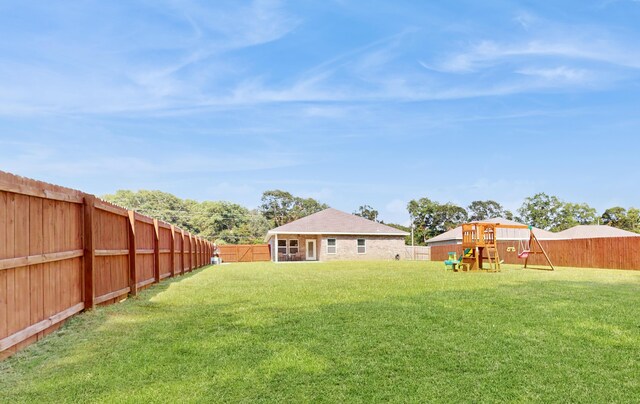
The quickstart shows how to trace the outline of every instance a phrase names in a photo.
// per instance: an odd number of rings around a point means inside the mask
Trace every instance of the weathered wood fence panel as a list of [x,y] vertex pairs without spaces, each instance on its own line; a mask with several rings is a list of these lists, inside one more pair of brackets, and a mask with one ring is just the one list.
[[[635,270],[640,270],[640,237],[617,237],[611,238],[576,239],[568,240],[543,240],[541,243],[555,266],[591,268],[601,268]],[[524,264],[524,260],[518,258],[519,243],[515,241],[498,241],[498,249],[500,257],[506,264]],[[462,252],[461,245],[431,246],[431,256],[433,261],[447,260],[448,252],[455,251],[459,256]],[[543,255],[530,255],[529,264],[534,266],[539,265],[546,265]]]
[[254,262],[269,261],[271,260],[270,247],[268,244],[259,244],[257,245],[224,245],[218,246],[220,258],[222,259],[222,262]]
[[[183,231],[170,225],[124,209],[78,191],[20,177],[0,171],[0,359],[7,356],[58,328],[68,317],[96,305],[117,302],[127,295],[160,280],[182,272],[185,256],[189,256],[189,270],[207,264],[213,250],[212,243],[189,234],[189,245],[183,242]],[[196,249],[185,251],[185,245],[191,248],[191,242],[199,247],[196,258]]]

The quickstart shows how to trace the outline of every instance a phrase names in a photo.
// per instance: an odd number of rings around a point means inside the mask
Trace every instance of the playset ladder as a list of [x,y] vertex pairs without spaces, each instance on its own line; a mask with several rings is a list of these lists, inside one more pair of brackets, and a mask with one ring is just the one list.
[[495,271],[500,271],[500,260],[498,250],[496,247],[486,247],[487,254],[487,258],[489,262],[489,269]]

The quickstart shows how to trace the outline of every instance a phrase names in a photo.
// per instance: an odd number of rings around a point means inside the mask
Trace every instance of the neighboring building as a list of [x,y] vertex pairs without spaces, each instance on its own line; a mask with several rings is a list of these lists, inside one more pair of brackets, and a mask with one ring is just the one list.
[[[605,225],[579,225],[557,233],[533,227],[533,231],[538,240],[559,240],[580,239],[603,238],[628,237],[640,237],[640,234],[635,233]],[[429,247],[457,244],[462,244],[462,225],[425,241]],[[512,229],[498,229],[497,239],[500,241],[511,241],[528,240],[530,235],[528,230]],[[522,224],[502,218],[494,218],[481,221],[487,223]]]
[[635,233],[613,227],[606,225],[579,225],[554,234],[556,239],[581,239],[604,238],[629,237],[640,237],[640,234]]
[[[462,244],[462,226],[460,226],[427,240],[426,244],[431,247],[445,245],[458,244]],[[525,229],[510,229],[498,228],[497,232],[496,239],[500,241],[521,241],[529,240],[530,236],[529,230]],[[548,240],[557,238],[555,233],[533,227],[532,231],[538,240]],[[493,218],[491,219],[483,220],[478,222],[485,223],[498,223],[510,225],[521,225],[523,224],[503,218]]]
[[273,229],[268,232],[265,240],[271,247],[273,261],[323,261],[346,260],[387,260],[405,256],[405,237],[409,233],[351,214],[330,208]]

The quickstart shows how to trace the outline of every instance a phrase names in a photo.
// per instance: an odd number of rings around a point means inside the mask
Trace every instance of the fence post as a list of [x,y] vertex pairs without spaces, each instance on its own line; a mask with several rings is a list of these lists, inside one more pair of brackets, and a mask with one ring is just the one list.
[[174,225],[170,225],[171,235],[171,242],[170,251],[171,257],[170,261],[171,269],[171,277],[175,277],[175,229]]
[[181,230],[180,233],[181,240],[180,263],[180,274],[184,276],[185,256],[185,243],[184,230]]
[[[196,236],[193,236],[193,242],[192,253],[193,258],[192,266],[192,270],[197,269],[198,265],[198,251],[197,240]],[[194,253],[195,251],[195,254],[193,254]]]
[[195,242],[196,246],[196,268],[200,267],[200,251],[199,240],[196,236]]
[[137,282],[136,259],[136,245],[135,222],[135,212],[131,210],[128,211],[129,225],[129,279],[130,293],[132,296],[136,296],[138,291]]
[[160,262],[159,239],[159,226],[158,219],[153,219],[154,231],[154,279],[155,277],[154,283],[160,283]]
[[84,231],[83,235],[84,263],[83,273],[84,289],[84,301],[85,311],[94,308],[95,304],[94,278],[95,266],[94,224],[95,198],[93,195],[85,194],[83,200]]
[[188,235],[189,241],[189,266],[188,270],[190,273],[193,269],[194,262],[193,243],[193,239],[191,234],[189,231]]

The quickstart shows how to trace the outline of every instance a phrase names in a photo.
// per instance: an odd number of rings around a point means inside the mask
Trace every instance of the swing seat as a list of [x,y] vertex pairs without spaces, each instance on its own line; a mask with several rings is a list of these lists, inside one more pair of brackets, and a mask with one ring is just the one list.
[[524,258],[528,258],[530,252],[529,250],[525,250],[518,254],[518,258],[522,259]]

